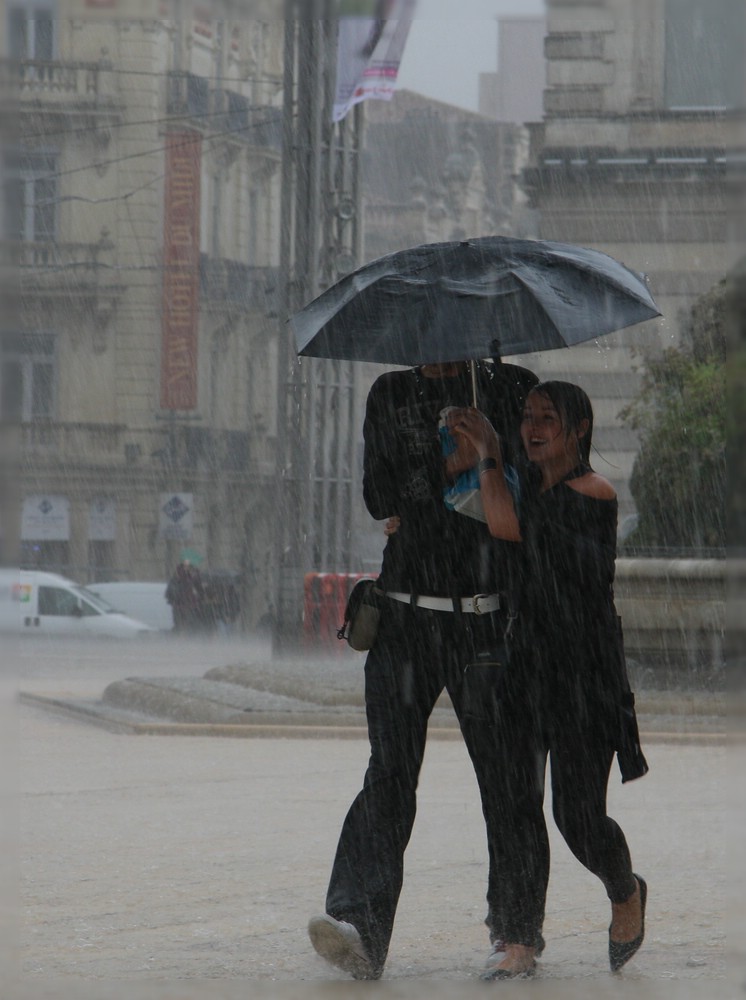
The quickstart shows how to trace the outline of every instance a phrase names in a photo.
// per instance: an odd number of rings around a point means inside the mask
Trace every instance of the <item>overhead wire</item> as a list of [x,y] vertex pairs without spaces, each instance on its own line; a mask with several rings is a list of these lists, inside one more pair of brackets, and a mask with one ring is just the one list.
[[[235,83],[256,83],[264,85],[276,85],[281,88],[281,80],[276,77],[253,77],[249,80],[215,74],[194,74],[204,80]],[[104,66],[104,71],[125,75],[131,75],[150,76],[162,78],[167,77],[172,74],[186,73],[190,71],[165,70],[165,71],[124,69],[120,67],[113,67]]]
[[[114,196],[99,198],[90,198],[80,195],[65,195],[48,199],[39,199],[34,203],[40,205],[59,204],[69,201],[78,201],[90,204],[100,204],[120,200],[129,197],[166,176],[165,172],[127,192]],[[203,145],[237,132],[260,127],[275,122],[274,117],[269,119],[256,121],[244,126],[209,135],[202,135]],[[69,173],[102,165],[100,164],[89,164],[71,171],[62,171],[55,173],[39,174],[37,179],[48,180],[54,180]],[[163,145],[139,154],[128,154],[124,157],[112,159],[106,163],[116,163],[131,157],[161,152],[167,148]],[[142,124],[159,123],[170,119],[158,119],[137,123]],[[226,112],[211,112],[210,115],[224,116]],[[193,115],[184,115],[186,119],[196,117]]]
[[[153,125],[167,125],[171,123],[219,116],[225,116],[231,113],[226,111],[186,111],[182,114],[167,115],[159,118],[146,118],[137,120],[113,122],[90,126],[78,126],[53,130],[44,129],[34,133],[27,133],[24,138],[35,140],[60,136],[67,137],[77,135],[94,135],[99,131],[103,133],[116,129],[138,126]],[[264,104],[248,104],[244,110],[249,111],[264,111],[275,106]],[[277,108],[278,113],[282,110]]]
[[[39,180],[56,180],[62,177],[69,176],[86,170],[103,168],[146,156],[150,156],[165,151],[166,147],[165,143],[156,147],[104,160],[89,163],[66,170],[37,175]],[[203,142],[213,142],[227,136],[243,133],[262,126],[273,123],[276,119],[268,118],[266,120],[253,122],[245,126],[223,130],[203,137]],[[194,133],[189,138],[184,140],[183,145],[187,145],[193,141],[193,136],[201,133]],[[225,112],[214,112],[219,116],[223,116]],[[176,143],[177,148],[183,143]]]
[[[215,118],[224,118],[232,112],[225,110],[214,110],[202,112],[188,111],[183,114],[111,123],[100,125],[40,132],[31,139],[78,135],[119,128],[147,125],[168,125],[178,122],[188,122],[197,119],[207,120]],[[91,169],[99,169],[146,156],[156,155],[166,150],[167,142],[148,149],[122,155],[72,168],[38,175],[38,180],[55,180]],[[40,204],[58,204],[68,201],[79,201],[89,204],[98,204],[123,201],[128,209],[128,217],[136,239],[134,223],[129,212],[129,199],[142,190],[160,181],[167,175],[163,172],[130,190],[113,196],[95,199],[79,195],[66,195],[58,198],[40,200]],[[45,272],[68,271],[84,268],[100,268],[114,270],[137,270],[158,271],[164,268],[158,265],[109,265],[99,261],[82,261],[49,265],[42,268]],[[277,122],[277,117],[273,115],[237,127],[233,127],[202,137],[203,144],[211,144],[228,136],[245,133]],[[123,74],[142,75],[168,78],[169,72],[112,69]],[[248,81],[239,81],[229,77],[200,75],[200,79],[229,81],[235,84]],[[247,105],[242,111],[274,110],[271,105]],[[250,82],[279,83],[269,78],[265,81],[254,78]],[[191,136],[182,143],[186,146],[194,140]]]

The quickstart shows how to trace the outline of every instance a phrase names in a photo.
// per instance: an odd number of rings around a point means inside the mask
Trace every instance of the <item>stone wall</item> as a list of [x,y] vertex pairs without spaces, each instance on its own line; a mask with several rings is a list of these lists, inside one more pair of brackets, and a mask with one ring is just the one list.
[[670,559],[619,559],[616,563],[616,607],[622,619],[628,665],[635,685],[656,686],[656,682],[668,686],[679,683],[696,683],[709,687],[721,685],[725,671],[725,629],[727,578],[726,560]]

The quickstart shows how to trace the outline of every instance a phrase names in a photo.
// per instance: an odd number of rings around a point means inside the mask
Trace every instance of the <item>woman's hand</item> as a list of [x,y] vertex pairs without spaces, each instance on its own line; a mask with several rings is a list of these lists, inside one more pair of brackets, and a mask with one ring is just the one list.
[[396,533],[401,524],[400,517],[396,515],[393,515],[387,520],[384,529],[384,533],[387,538]]
[[494,459],[496,466],[480,470],[479,481],[481,498],[489,532],[494,537],[510,541],[521,541],[521,532],[512,496],[505,480],[499,436],[486,416],[476,409],[471,407],[457,410],[449,414],[448,430],[457,442],[466,440],[479,459]]
[[471,407],[454,409],[447,415],[448,429],[453,436],[459,449],[466,447],[472,449],[475,459],[471,464],[476,465],[479,460],[490,457],[500,462],[502,458],[501,454],[499,436],[486,416],[477,409]]

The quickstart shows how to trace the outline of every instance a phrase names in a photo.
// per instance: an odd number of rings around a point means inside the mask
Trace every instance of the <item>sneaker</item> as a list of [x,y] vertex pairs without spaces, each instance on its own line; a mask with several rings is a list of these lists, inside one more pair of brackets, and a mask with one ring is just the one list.
[[[510,944],[502,946],[506,949],[501,953],[496,953],[494,948],[489,958],[488,963],[480,974],[480,978],[484,981],[495,981],[501,979],[522,979],[534,977],[536,970],[535,949],[530,947]],[[503,967],[502,962],[507,961],[507,967]]]
[[498,939],[492,943],[492,949],[484,965],[482,972],[482,976],[486,978],[490,978],[490,974],[495,971],[497,967],[503,960],[506,956],[505,943]]
[[317,953],[332,965],[350,974],[355,980],[371,980],[380,978],[380,971],[376,970],[363,944],[359,933],[353,924],[338,920],[326,914],[310,919],[308,926],[308,931],[311,942]]

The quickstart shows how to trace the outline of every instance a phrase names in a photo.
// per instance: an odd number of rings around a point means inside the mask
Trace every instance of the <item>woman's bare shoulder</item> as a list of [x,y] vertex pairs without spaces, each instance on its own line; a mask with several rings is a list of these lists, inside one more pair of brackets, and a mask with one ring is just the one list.
[[614,500],[617,496],[613,486],[607,479],[595,472],[591,471],[582,476],[566,481],[567,486],[584,495],[595,499],[604,500]]

